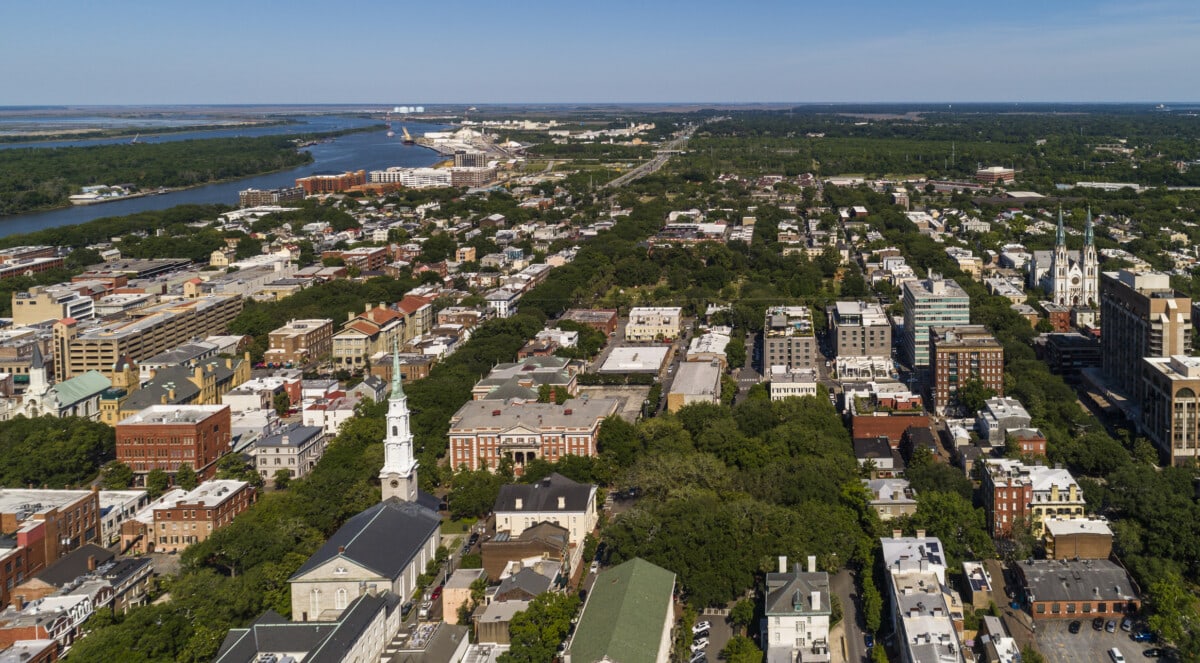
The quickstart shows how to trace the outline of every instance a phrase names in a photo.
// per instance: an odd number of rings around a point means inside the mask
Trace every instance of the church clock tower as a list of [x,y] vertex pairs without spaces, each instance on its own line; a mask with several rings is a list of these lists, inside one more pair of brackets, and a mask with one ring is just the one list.
[[384,465],[380,474],[383,501],[396,496],[402,501],[413,502],[417,501],[417,464],[413,452],[413,438],[410,430],[409,411],[407,405],[407,398],[402,388],[398,343],[393,342],[393,366],[392,387],[387,415],[387,433],[384,441],[385,453]]

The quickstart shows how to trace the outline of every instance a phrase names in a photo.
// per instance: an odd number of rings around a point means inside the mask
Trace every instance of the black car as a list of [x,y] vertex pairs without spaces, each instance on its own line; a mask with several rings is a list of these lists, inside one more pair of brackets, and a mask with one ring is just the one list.
[[1069,632],[1073,634],[1079,633],[1081,629],[1081,622],[1077,620],[1071,622],[1069,626]]
[[1100,631],[1104,629],[1105,620],[1101,617],[1093,618],[1092,624],[1092,628],[1096,631]]
[[414,607],[414,602],[410,600],[406,602],[402,605],[402,619],[406,619],[408,615]]
[[478,542],[479,538],[479,532],[473,532],[470,536],[468,540],[468,546],[474,546]]
[[1149,658],[1157,658],[1161,657],[1165,655],[1165,650],[1160,648],[1152,648],[1144,650],[1143,656]]

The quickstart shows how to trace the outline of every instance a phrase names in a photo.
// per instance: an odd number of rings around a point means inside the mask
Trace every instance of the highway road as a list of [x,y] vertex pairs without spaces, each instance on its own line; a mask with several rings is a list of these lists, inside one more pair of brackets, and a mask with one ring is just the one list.
[[654,158],[609,182],[605,186],[609,188],[618,188],[656,171],[666,164],[672,154],[681,149],[699,125],[689,125],[681,134],[664,145],[656,154]]

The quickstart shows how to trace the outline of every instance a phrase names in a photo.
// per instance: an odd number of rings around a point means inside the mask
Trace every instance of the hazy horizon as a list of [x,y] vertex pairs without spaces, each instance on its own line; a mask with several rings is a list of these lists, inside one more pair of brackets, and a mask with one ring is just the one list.
[[595,104],[1116,103],[1161,103],[1200,87],[1200,3],[1186,1],[1054,3],[1019,0],[1001,5],[930,0],[902,8],[876,0],[848,4],[750,1],[733,5],[709,1],[642,3],[620,0],[601,6],[530,1],[501,6],[471,0],[447,12],[427,4],[402,6],[371,0],[344,8],[312,0],[295,0],[284,10],[228,0],[182,4],[113,0],[102,4],[65,0],[49,11],[43,3],[17,3],[5,12],[9,33],[0,44],[0,56],[12,63],[0,103],[9,106],[404,104],[417,105]]

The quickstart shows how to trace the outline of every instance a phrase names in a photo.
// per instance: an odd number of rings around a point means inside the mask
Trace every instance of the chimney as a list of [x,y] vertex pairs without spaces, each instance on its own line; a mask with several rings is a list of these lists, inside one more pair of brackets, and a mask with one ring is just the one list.
[[13,598],[13,606],[16,611],[19,612],[23,610],[25,602],[25,598],[24,595],[18,595]]
[[821,605],[820,592],[815,590],[811,592],[811,598],[812,610],[815,612],[821,610]]
[[902,538],[902,530],[898,529],[892,529],[892,539],[895,540]]
[[281,443],[285,446],[289,444],[289,437],[287,434],[283,435]]
[[516,498],[515,503],[515,508],[520,511],[523,507],[523,499],[521,498]]
[[354,320],[355,316],[355,314],[351,311],[347,313],[348,318],[348,322]]
[[97,567],[97,561],[95,555],[90,555],[87,559],[87,567],[89,571],[95,571]]
[[565,496],[559,496],[558,499],[558,507],[560,510],[566,508],[565,500]]
[[345,546],[343,545],[339,545],[338,550],[339,554],[341,554],[345,553]]
[[916,532],[916,538],[920,540],[924,539],[926,535],[926,531],[923,529],[918,529]]
[[568,415],[568,416],[573,414],[573,409],[569,408],[568,408],[564,410],[564,415]]
[[787,556],[778,556],[778,572],[782,574],[787,572]]
[[807,558],[807,569],[808,573],[816,573],[816,555],[809,555]]
[[372,306],[369,302],[364,304],[364,312],[370,312],[372,308]]

